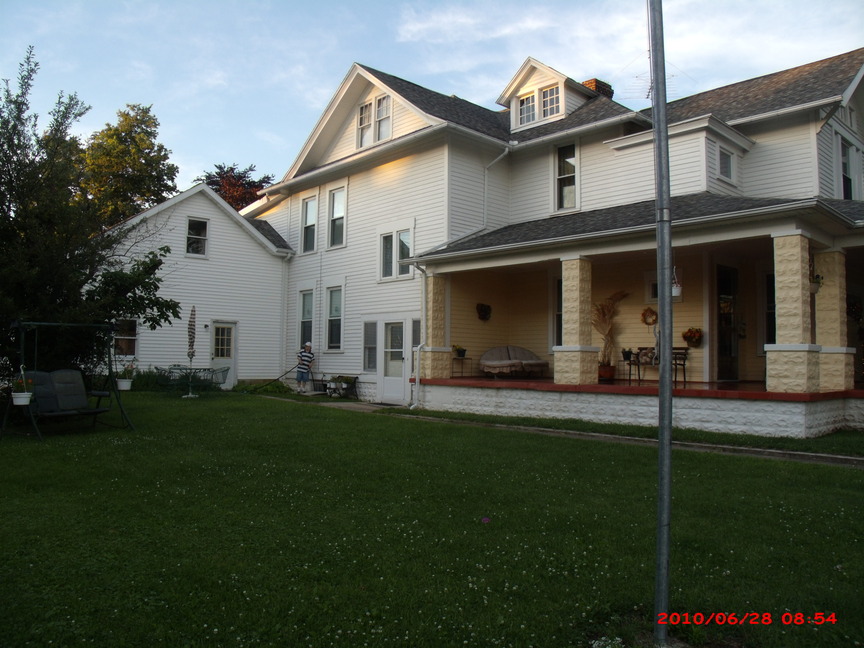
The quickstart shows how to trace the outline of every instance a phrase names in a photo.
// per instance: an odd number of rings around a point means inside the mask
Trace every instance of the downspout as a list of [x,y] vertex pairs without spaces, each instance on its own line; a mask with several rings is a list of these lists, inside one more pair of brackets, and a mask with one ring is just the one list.
[[426,324],[427,310],[426,306],[427,300],[427,271],[416,262],[412,265],[423,274],[421,290],[421,338],[416,350],[415,369],[415,386],[413,394],[412,402],[409,409],[413,410],[420,407],[420,401],[421,353],[426,343]]

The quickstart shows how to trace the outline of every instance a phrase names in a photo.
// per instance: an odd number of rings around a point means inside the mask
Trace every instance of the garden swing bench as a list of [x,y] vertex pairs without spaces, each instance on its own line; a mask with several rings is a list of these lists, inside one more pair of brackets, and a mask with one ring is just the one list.
[[[24,366],[23,377],[28,387],[32,384],[32,397],[30,403],[21,407],[40,440],[44,439],[37,421],[75,417],[90,417],[94,428],[99,416],[110,411],[115,401],[123,421],[121,428],[135,430],[123,406],[113,373],[113,338],[110,334],[113,330],[112,324],[77,324],[38,322],[15,322],[12,327],[18,329],[21,361],[27,356],[26,340],[28,331],[34,332],[33,354],[33,370],[27,370]],[[79,369],[62,368],[51,371],[38,370],[39,329],[52,327],[73,328],[87,328],[104,332],[105,360],[107,367],[107,382],[103,391],[87,391],[82,373]],[[12,400],[10,399],[7,405],[0,434],[6,431]],[[107,404],[103,406],[103,399],[107,399]]]

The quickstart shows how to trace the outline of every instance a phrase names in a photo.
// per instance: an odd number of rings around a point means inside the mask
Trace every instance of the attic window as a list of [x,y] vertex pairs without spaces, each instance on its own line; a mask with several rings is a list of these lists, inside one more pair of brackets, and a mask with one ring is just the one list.
[[541,90],[542,106],[542,116],[544,119],[558,114],[560,110],[560,98],[558,85]]
[[532,122],[536,120],[536,101],[533,93],[519,98],[519,124],[522,125]]
[[359,149],[390,138],[392,134],[392,125],[391,96],[385,95],[376,98],[374,102],[370,101],[359,106],[357,121],[357,145]]

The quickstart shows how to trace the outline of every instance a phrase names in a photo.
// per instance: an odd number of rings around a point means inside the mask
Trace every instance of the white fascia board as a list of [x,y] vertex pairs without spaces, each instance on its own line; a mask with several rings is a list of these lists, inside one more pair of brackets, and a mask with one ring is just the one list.
[[793,106],[777,110],[727,121],[730,126],[735,126],[743,124],[748,124],[784,116],[800,112],[815,110],[844,100],[842,95],[836,95],[831,97],[818,100],[810,103]]
[[[744,151],[748,151],[754,146],[756,142],[715,117],[711,113],[672,124],[668,129],[670,138],[701,131],[711,132],[738,146]],[[652,143],[654,139],[654,131],[652,129],[647,131],[605,141],[604,143],[614,150],[622,150],[627,148],[645,145]]]

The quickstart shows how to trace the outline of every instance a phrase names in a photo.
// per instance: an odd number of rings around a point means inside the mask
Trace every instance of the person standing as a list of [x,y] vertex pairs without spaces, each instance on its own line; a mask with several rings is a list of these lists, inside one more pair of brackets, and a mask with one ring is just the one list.
[[297,371],[296,378],[298,385],[298,393],[306,393],[308,383],[310,379],[311,369],[314,362],[315,356],[312,350],[311,342],[306,342],[303,349],[300,350],[297,355]]

